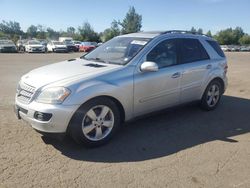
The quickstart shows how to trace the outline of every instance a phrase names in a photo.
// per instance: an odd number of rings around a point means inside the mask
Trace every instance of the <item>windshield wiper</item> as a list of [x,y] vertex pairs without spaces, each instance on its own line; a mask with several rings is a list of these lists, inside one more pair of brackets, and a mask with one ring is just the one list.
[[89,58],[83,57],[83,59],[91,61],[99,62],[109,64],[109,62],[101,59],[99,58]]

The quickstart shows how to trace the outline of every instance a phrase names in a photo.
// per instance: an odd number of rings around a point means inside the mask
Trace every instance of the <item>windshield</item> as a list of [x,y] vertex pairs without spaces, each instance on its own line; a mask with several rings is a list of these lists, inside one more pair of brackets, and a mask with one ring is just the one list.
[[65,40],[64,43],[69,45],[73,45],[73,42],[70,40]]
[[0,44],[9,44],[13,45],[15,44],[11,41],[9,40],[0,40]]
[[86,46],[92,46],[91,42],[82,42],[81,45]]
[[29,43],[30,45],[41,44],[39,41],[29,41]]
[[54,45],[63,45],[63,43],[61,42],[53,42]]
[[151,39],[147,38],[143,38],[127,37],[116,37],[100,46],[94,50],[87,54],[81,57],[82,58],[88,60],[98,61],[106,63],[117,64],[124,65],[130,61],[148,42]]

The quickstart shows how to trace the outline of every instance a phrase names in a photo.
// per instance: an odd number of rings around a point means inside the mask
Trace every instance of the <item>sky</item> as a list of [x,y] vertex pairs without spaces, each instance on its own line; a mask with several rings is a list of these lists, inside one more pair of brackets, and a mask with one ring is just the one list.
[[58,31],[67,29],[67,27],[72,26],[76,28],[87,21],[91,24],[95,31],[100,32],[109,27],[113,20],[123,20],[130,6],[134,6],[138,14],[142,15],[142,31],[153,31],[177,29],[186,30],[190,30],[193,25],[196,28],[202,28],[204,32],[211,30],[213,34],[220,30],[231,27],[241,26],[246,33],[250,33],[250,0],[44,0],[40,1],[34,0],[0,0],[0,21],[4,20],[9,21],[16,21],[20,23],[22,29],[26,31],[31,24],[36,25],[40,24]]

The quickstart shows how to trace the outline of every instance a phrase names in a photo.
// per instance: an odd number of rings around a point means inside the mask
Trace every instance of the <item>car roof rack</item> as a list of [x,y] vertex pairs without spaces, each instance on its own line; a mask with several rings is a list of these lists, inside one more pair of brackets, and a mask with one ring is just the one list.
[[169,31],[165,31],[160,34],[170,34],[174,33],[181,34],[189,34],[198,35],[205,36],[211,38],[210,36],[203,34],[202,34],[198,32],[189,31],[183,30],[167,30]]

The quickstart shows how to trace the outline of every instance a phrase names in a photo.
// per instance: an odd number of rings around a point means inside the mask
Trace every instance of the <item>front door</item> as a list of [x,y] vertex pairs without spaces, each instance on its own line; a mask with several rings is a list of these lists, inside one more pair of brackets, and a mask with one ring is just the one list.
[[180,81],[182,74],[182,65],[178,65],[178,57],[177,53],[178,49],[178,41],[174,39],[168,39],[158,44],[145,56],[144,61],[149,61],[154,62],[159,66],[159,70],[155,72],[148,72],[136,71],[134,77],[134,110],[135,116],[161,109],[170,106],[174,105],[179,103],[180,97]]

